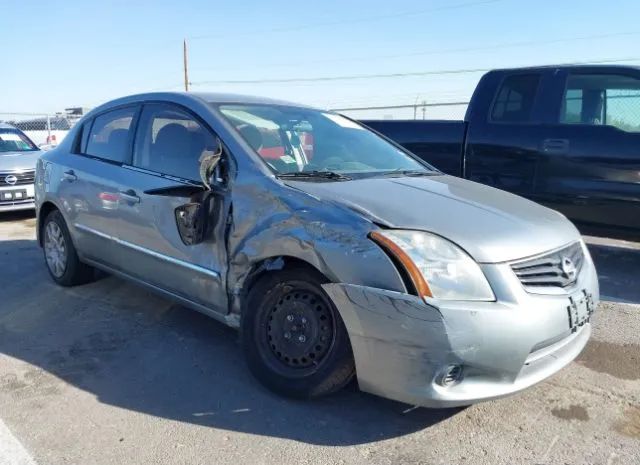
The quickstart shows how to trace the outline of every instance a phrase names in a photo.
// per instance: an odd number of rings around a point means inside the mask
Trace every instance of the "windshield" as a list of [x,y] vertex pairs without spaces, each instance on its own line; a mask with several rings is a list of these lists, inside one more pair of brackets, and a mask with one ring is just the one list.
[[337,114],[304,108],[270,105],[220,105],[219,110],[257,154],[279,175],[318,172],[332,172],[352,175],[410,171],[423,172],[433,172],[430,167],[417,161],[398,148],[359,124]]
[[13,152],[25,152],[38,150],[38,148],[24,135],[18,131],[10,129],[0,129],[0,153]]

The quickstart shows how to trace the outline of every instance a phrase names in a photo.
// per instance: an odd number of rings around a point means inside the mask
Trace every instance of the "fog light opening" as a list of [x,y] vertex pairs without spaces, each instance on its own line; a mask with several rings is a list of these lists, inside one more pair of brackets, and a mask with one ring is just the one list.
[[448,365],[443,372],[438,383],[444,387],[451,387],[459,383],[462,379],[463,371],[463,367],[460,365]]

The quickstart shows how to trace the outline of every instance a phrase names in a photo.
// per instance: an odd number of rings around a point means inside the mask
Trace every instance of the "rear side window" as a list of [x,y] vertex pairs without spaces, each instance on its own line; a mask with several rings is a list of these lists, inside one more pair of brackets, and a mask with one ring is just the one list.
[[611,126],[629,132],[640,132],[640,80],[630,76],[611,74],[581,74],[577,73],[569,76],[563,102],[560,118],[560,123],[567,124],[577,124],[597,126]]
[[172,105],[164,104],[145,104],[141,115],[134,153],[134,166],[164,174],[195,181],[200,181],[199,166],[199,160],[203,153],[216,150],[216,137],[190,114]]
[[527,122],[531,120],[531,116],[540,78],[538,74],[529,74],[525,75],[515,75],[507,77],[503,82],[498,93],[491,112],[491,119],[493,122],[516,123]]
[[128,160],[129,151],[130,131],[136,110],[137,109],[133,107],[114,110],[96,117],[93,122],[87,142],[85,154],[97,157],[114,162],[123,163]]

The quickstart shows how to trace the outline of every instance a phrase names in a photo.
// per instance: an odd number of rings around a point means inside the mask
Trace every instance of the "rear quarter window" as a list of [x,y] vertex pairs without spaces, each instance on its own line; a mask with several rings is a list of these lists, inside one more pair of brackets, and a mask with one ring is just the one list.
[[513,75],[505,78],[497,94],[492,107],[490,120],[493,122],[508,123],[520,123],[527,122],[531,120],[532,111],[540,80],[540,74],[525,74],[521,75]]

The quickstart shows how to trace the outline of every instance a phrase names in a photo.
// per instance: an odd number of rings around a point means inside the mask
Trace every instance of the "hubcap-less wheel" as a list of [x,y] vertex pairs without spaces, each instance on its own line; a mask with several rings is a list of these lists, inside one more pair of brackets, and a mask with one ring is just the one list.
[[334,320],[330,309],[321,297],[310,291],[292,289],[282,295],[270,311],[267,324],[267,331],[268,343],[274,356],[285,365],[292,368],[305,368],[319,364],[330,349],[334,339]]
[[58,224],[51,220],[46,226],[45,231],[44,244],[45,256],[47,264],[51,272],[55,277],[60,278],[65,272],[67,264],[67,249],[62,231]]

